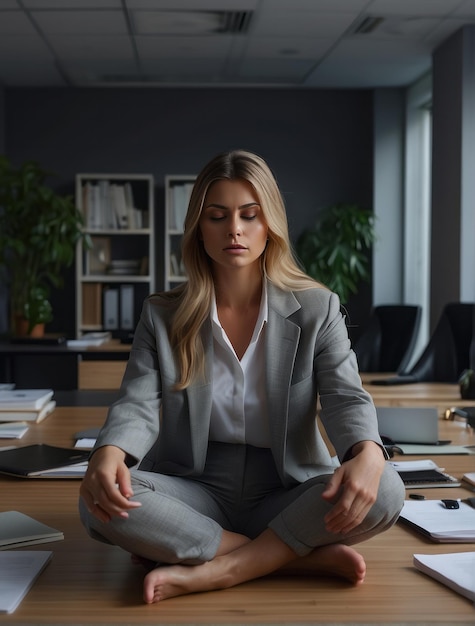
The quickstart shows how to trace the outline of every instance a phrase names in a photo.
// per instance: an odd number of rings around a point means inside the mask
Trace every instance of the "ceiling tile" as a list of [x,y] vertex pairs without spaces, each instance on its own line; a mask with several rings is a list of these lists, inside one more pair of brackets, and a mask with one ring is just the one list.
[[81,36],[71,35],[67,36],[57,35],[51,38],[51,43],[57,55],[67,60],[76,59],[93,60],[97,59],[124,60],[126,61],[134,58],[133,48],[129,38],[125,36]]
[[32,35],[36,33],[35,29],[33,25],[26,15],[19,11],[2,11],[0,14],[0,35],[6,34],[27,35]]
[[458,16],[471,17],[475,17],[475,0],[465,0],[453,11],[452,16],[454,17]]
[[446,16],[452,12],[460,4],[461,0],[373,0],[366,9],[367,14],[380,16],[393,15],[420,16]]
[[62,9],[62,10],[74,8],[79,9],[119,9],[122,5],[121,0],[22,0],[22,4],[29,9]]
[[274,58],[278,59],[291,58],[295,59],[300,58],[311,58],[318,59],[330,49],[334,43],[334,39],[304,37],[300,38],[294,37],[253,37],[247,46],[244,54],[246,58]]
[[313,66],[313,60],[306,60],[300,59],[296,60],[288,59],[281,60],[269,59],[258,59],[251,62],[243,62],[236,75],[243,79],[251,79],[266,83],[286,83],[299,84]]
[[122,12],[113,10],[109,11],[78,11],[73,10],[69,11],[32,11],[31,15],[44,33],[49,35],[58,34],[79,34],[83,35],[94,34],[115,34],[119,35],[127,33],[127,25],[124,16]]
[[222,35],[213,37],[154,37],[140,36],[135,39],[139,56],[143,59],[170,59],[172,58],[193,60],[195,57],[208,58],[215,56],[220,60],[228,54],[232,45],[233,36],[229,35]]
[[301,12],[287,11],[280,13],[276,13],[270,10],[263,10],[253,22],[252,29],[252,35],[275,36],[297,36],[306,37],[310,36],[337,37],[341,36],[355,20],[355,14],[351,13],[333,13]]
[[199,0],[197,3],[197,0],[125,0],[126,4],[129,9],[140,9],[163,10],[177,11],[178,10],[216,10],[239,11],[255,9],[259,4],[261,0]]

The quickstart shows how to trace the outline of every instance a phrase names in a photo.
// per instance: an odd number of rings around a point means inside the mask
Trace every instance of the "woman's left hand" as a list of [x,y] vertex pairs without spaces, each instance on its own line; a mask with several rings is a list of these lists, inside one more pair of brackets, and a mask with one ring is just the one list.
[[324,499],[335,504],[330,512],[325,516],[326,527],[329,532],[345,534],[357,527],[365,518],[371,507],[376,500],[381,476],[385,466],[385,458],[380,446],[372,441],[361,441],[352,448],[353,457],[343,463],[334,473],[322,495]]

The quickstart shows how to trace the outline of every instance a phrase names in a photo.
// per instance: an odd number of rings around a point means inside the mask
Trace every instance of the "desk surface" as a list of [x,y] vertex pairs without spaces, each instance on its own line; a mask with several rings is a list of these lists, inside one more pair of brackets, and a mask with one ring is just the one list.
[[128,358],[130,353],[131,345],[122,343],[118,340],[112,340],[97,346],[81,346],[67,345],[67,342],[59,344],[18,342],[4,341],[0,341],[0,353],[8,356],[31,355],[61,355],[68,354],[91,355],[99,354],[111,357],[115,355],[121,355],[122,358]]
[[[368,571],[365,583],[357,589],[337,579],[269,576],[231,589],[170,599],[159,605],[144,606],[141,599],[143,571],[131,563],[129,556],[118,548],[94,541],[87,536],[78,519],[77,508],[79,480],[26,480],[0,477],[1,510],[17,509],[65,532],[64,541],[35,546],[31,549],[50,549],[54,552],[52,560],[14,614],[0,617],[0,624],[178,624],[336,624],[474,624],[475,612],[472,602],[412,568],[412,554],[417,553],[446,553],[473,550],[474,544],[435,544],[398,524],[389,531],[357,546],[367,561]],[[85,428],[102,425],[108,407],[59,407],[43,423],[31,426],[20,445],[38,442],[67,446],[73,445],[75,432]],[[440,421],[440,436],[462,444],[475,443],[473,431],[462,422]],[[466,471],[475,471],[475,456],[443,456],[443,464],[449,472],[459,477]],[[466,497],[470,492],[462,488],[423,490],[427,498]],[[425,402],[431,406],[439,390],[453,405],[457,398],[455,386],[450,389],[431,387],[431,395],[426,395]],[[403,402],[405,391],[394,387],[391,402],[398,395]],[[0,439],[0,445],[9,445],[9,441]],[[424,391],[420,388],[420,400]]]

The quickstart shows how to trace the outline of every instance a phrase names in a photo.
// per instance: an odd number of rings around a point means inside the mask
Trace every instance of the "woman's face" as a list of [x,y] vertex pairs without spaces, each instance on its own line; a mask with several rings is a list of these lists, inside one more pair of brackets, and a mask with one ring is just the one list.
[[258,198],[252,186],[247,181],[239,180],[220,180],[215,182],[210,186],[206,195],[201,216],[199,222],[201,237],[206,252],[217,266],[229,268],[241,268],[259,264],[259,259],[266,247],[268,230]]

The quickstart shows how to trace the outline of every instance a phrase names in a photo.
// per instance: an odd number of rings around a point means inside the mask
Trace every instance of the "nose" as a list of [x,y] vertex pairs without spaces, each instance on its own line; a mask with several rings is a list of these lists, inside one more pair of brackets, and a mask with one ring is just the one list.
[[230,217],[229,230],[228,236],[233,237],[233,238],[241,235],[242,229],[241,231],[241,226],[239,216],[238,214],[235,214]]

